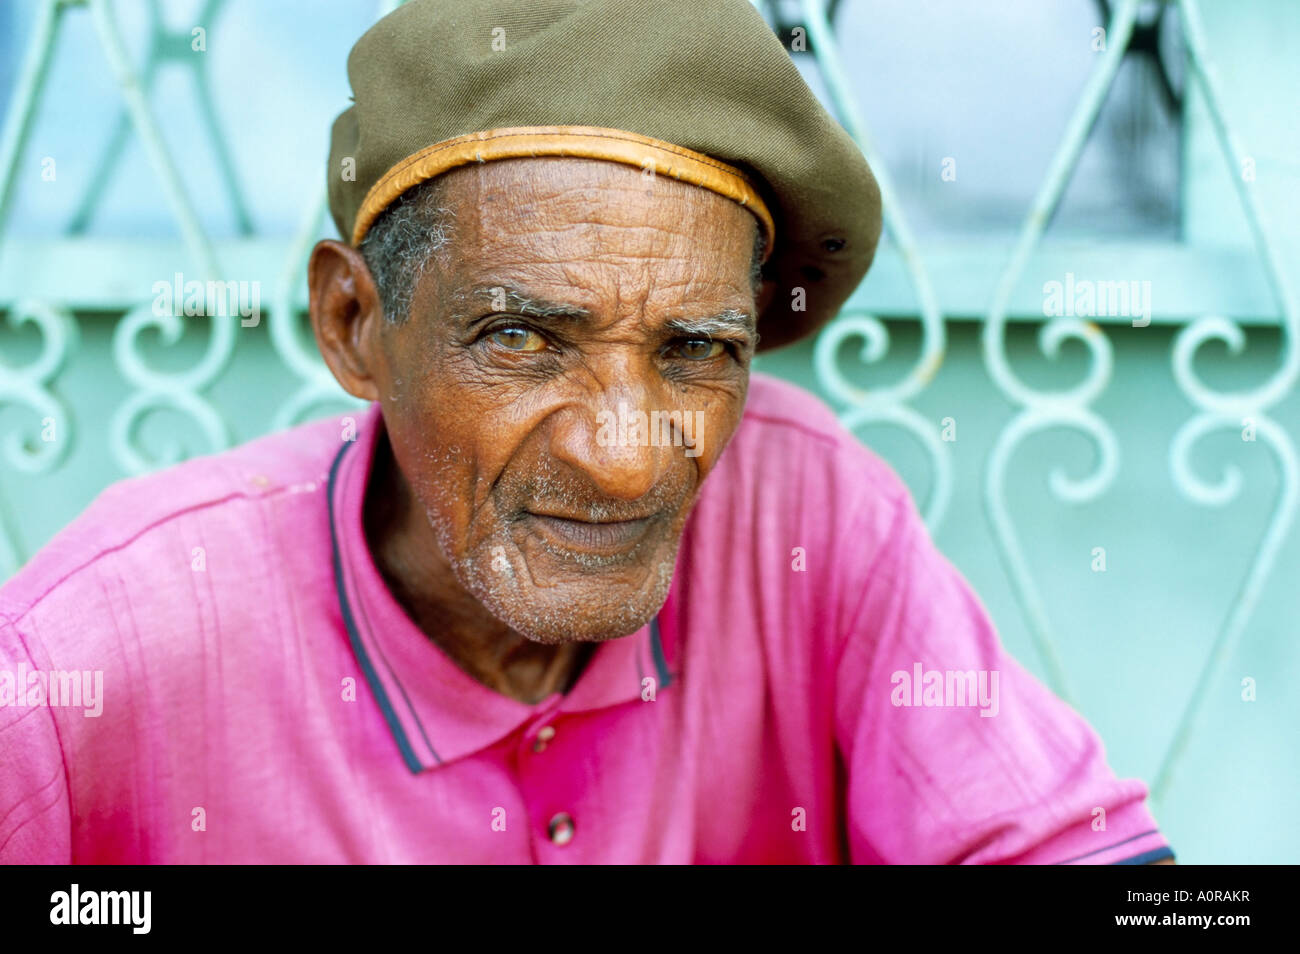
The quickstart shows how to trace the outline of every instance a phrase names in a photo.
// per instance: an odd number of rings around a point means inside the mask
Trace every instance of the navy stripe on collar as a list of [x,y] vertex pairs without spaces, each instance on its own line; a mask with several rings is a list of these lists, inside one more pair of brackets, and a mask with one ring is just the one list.
[[331,468],[327,492],[335,583],[342,616],[355,655],[398,746],[404,762],[412,773],[417,774],[424,768],[411,746],[407,737],[369,657],[365,651],[358,634],[354,615],[346,595],[341,554],[338,541],[337,516],[335,509],[335,493],[338,471],[346,453],[355,443],[345,441]]

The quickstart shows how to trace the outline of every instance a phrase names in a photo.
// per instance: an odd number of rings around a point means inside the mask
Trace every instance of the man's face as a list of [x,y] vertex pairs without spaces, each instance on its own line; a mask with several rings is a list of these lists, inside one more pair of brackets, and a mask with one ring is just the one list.
[[384,367],[374,370],[394,456],[433,528],[439,549],[459,582],[497,618],[531,640],[545,643],[612,638],[636,631],[658,611],[667,595],[681,533],[696,495],[741,419],[754,344],[755,300],[750,280],[756,221],[743,207],[710,191],[611,162],[547,157],[469,165],[445,174],[443,198],[454,213],[451,243],[420,277],[406,322],[380,328]]

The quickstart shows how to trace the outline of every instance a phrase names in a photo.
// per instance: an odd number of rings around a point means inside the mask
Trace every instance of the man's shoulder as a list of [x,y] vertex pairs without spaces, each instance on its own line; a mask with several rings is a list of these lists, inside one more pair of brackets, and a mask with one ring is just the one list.
[[201,515],[208,526],[237,531],[240,521],[259,519],[247,504],[320,488],[328,480],[329,469],[347,435],[343,428],[364,426],[372,413],[363,407],[348,418],[339,416],[311,421],[283,431],[265,435],[225,451],[197,457],[156,472],[115,482],[99,493],[84,511],[43,546],[14,576],[0,586],[0,616],[18,617],[58,588],[75,597],[78,577],[92,581],[93,575],[82,572],[115,554],[138,550],[142,556],[171,525],[189,516]]

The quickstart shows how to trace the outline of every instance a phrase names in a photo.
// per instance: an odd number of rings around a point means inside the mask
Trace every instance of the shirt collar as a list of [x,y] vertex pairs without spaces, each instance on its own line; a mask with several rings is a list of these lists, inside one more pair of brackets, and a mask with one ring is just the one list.
[[335,580],[342,621],[359,664],[407,767],[416,774],[492,745],[527,723],[559,713],[588,711],[641,700],[646,678],[653,678],[656,693],[676,682],[677,637],[671,621],[672,592],[658,618],[629,636],[600,644],[569,694],[554,693],[534,706],[519,702],[486,687],[461,670],[410,619],[384,583],[365,541],[361,510],[383,421],[377,401],[357,416],[353,440],[345,440],[331,468],[328,494]]

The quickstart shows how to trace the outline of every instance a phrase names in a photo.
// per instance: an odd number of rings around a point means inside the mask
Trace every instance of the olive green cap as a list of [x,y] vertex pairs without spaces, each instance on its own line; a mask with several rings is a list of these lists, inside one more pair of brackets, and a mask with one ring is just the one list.
[[882,227],[878,186],[858,146],[814,96],[775,34],[747,0],[411,0],[375,24],[354,46],[347,61],[354,102],[334,122],[328,173],[330,210],[341,235],[358,245],[372,221],[403,191],[458,164],[527,155],[578,155],[639,165],[719,192],[751,208],[769,238],[764,275],[778,284],[758,323],[763,351],[813,332],[834,316],[869,269]]

